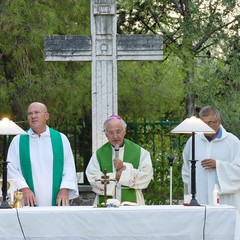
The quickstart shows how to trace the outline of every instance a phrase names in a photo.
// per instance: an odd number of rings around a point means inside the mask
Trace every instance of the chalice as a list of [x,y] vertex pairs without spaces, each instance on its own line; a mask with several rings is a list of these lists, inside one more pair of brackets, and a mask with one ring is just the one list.
[[22,208],[23,206],[21,200],[23,197],[23,193],[20,191],[16,191],[14,194],[15,201],[14,206],[16,208]]

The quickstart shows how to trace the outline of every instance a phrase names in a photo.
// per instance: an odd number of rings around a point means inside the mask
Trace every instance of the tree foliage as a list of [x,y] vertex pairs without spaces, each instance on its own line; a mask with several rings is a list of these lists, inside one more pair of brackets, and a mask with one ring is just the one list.
[[181,110],[181,103],[183,99],[184,93],[182,85],[183,85],[183,80],[181,70],[176,68],[172,62],[179,61],[175,58],[170,61],[170,59],[166,61],[161,65],[157,62],[123,63],[119,64],[118,76],[119,80],[119,112],[125,116],[131,117],[133,119],[141,117],[148,116],[148,119],[155,119],[161,116],[169,117],[170,116],[177,116]]
[[[184,76],[184,84],[186,103],[185,107],[187,115],[194,115],[196,108],[196,99],[200,100],[199,92],[192,88],[194,82],[198,83],[198,78],[195,74],[196,69],[200,67],[202,62],[204,66],[206,62],[199,61],[199,57],[207,60],[216,58],[224,60],[221,46],[225,45],[225,50],[231,51],[231,45],[229,45],[229,37],[239,35],[239,20],[240,10],[238,1],[230,0],[219,1],[217,0],[208,1],[172,0],[136,0],[126,3],[126,1],[119,0],[118,23],[118,29],[120,33],[132,33],[164,34],[165,58],[173,55],[181,59],[182,64],[176,65],[182,69],[183,74],[179,80],[180,82]],[[216,94],[215,98],[219,98]]]
[[[140,0],[126,1],[118,0],[118,34],[135,34],[163,34],[164,40],[164,55],[165,59],[162,63],[158,62],[123,62],[119,63],[118,77],[119,81],[119,114],[140,117],[148,115],[152,119],[159,115],[163,116],[176,115],[185,108],[187,113],[192,113],[208,101],[209,104],[224,105],[222,101],[228,101],[234,96],[233,106],[239,102],[237,94],[239,83],[238,69],[239,65],[239,12],[237,7],[239,2],[231,0],[215,1]],[[91,82],[90,63],[54,63],[44,62],[43,40],[45,35],[61,34],[73,34],[90,35],[90,2],[86,0],[80,3],[74,0],[66,1],[26,1],[18,0],[14,1],[4,0],[1,4],[0,32],[1,76],[0,100],[4,103],[0,111],[0,115],[7,112],[17,119],[24,117],[25,109],[29,102],[38,100],[46,102],[54,116],[58,119],[63,118],[80,118],[91,113]],[[217,80],[218,84],[213,91],[209,91],[209,85]],[[185,107],[183,100],[192,98]]]
[[[55,118],[74,119],[85,115],[87,108],[90,112],[91,105],[90,101],[91,97],[90,91],[91,81],[89,64],[81,63],[54,63],[44,62],[44,52],[43,41],[45,35],[62,34],[89,34],[90,30],[89,11],[89,5],[87,0],[80,4],[76,1],[23,1],[21,0],[13,1],[3,0],[1,4],[0,12],[1,16],[0,21],[1,32],[0,36],[1,72],[0,79],[1,83],[0,94],[0,99],[3,104],[0,110],[0,115],[8,113],[15,119],[22,119],[26,110],[26,106],[33,101],[41,101],[46,103]],[[90,90],[87,93],[86,89]]]

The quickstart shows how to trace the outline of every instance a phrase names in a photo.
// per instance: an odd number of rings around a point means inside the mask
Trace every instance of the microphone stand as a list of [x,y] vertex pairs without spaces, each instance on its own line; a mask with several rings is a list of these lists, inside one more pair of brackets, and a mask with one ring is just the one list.
[[170,205],[172,205],[172,170],[174,159],[174,158],[170,156],[166,157],[168,158],[170,165]]
[[[114,144],[115,158],[118,159],[119,159],[119,146],[117,143],[115,146]],[[115,190],[114,194],[115,196],[114,197],[116,198],[117,193],[116,189],[117,185],[115,186]]]

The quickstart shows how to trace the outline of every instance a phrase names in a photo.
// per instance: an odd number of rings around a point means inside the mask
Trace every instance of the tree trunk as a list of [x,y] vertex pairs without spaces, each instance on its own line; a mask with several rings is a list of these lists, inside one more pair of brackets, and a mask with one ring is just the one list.
[[195,115],[195,103],[196,97],[194,93],[189,92],[186,97],[186,101],[185,102],[186,106],[185,107],[186,113],[186,117],[190,117],[194,115]]

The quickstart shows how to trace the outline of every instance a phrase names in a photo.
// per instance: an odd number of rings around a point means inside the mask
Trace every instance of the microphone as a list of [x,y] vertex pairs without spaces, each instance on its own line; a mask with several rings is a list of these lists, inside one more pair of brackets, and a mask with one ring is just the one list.
[[119,159],[119,146],[117,143],[115,146],[114,144],[115,158]]
[[173,165],[175,159],[171,156],[166,157],[168,158],[170,165],[170,166],[174,166]]

